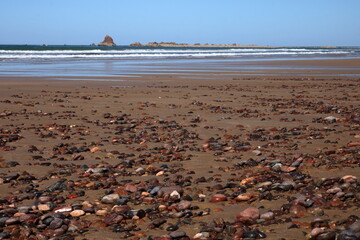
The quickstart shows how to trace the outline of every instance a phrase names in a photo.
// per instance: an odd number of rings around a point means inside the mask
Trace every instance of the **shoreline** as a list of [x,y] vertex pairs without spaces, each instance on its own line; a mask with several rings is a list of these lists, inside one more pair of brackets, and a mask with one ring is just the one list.
[[[182,59],[173,61],[161,60],[144,61],[130,60],[125,62],[113,60],[98,61],[94,60],[78,61],[74,60],[68,61],[55,61],[50,64],[47,62],[34,64],[35,68],[31,63],[21,63],[17,65],[13,64],[8,69],[7,64],[2,65],[4,70],[3,74],[0,67],[0,77],[1,79],[19,76],[32,78],[37,77],[45,78],[76,79],[90,79],[127,80],[137,80],[143,78],[156,76],[163,79],[170,76],[173,78],[180,78],[185,77],[189,78],[210,77],[230,79],[241,77],[256,77],[269,75],[271,77],[281,76],[285,77],[289,75],[299,76],[304,75],[311,77],[330,76],[336,77],[347,76],[360,77],[360,58],[346,59],[295,59],[281,60],[277,59],[265,60],[239,60],[235,59],[217,58],[219,59],[191,60]],[[63,70],[66,65],[67,70],[65,75]]]

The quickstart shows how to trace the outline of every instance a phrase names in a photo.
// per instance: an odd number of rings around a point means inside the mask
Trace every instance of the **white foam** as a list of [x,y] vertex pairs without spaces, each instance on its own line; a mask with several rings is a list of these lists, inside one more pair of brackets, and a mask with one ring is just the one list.
[[236,52],[259,52],[257,53],[264,52],[300,52],[298,53],[307,52],[330,52],[332,51],[321,49],[317,50],[313,49],[292,49],[284,48],[276,49],[270,48],[264,49],[246,48],[236,49],[232,48],[230,49],[137,49],[115,50],[103,50],[99,49],[89,50],[0,50],[0,54],[98,54],[96,53],[105,54],[115,54],[138,53],[203,53]]
[[268,56],[291,55],[297,56],[300,55],[313,55],[336,54],[343,54],[350,53],[347,51],[343,51],[336,49],[324,49],[288,48],[240,48],[242,49],[234,48],[228,49],[128,49],[120,50],[122,49],[108,50],[97,49],[87,50],[0,50],[0,59],[71,59],[75,58],[92,59],[107,59],[115,58],[119,59],[124,58],[193,58],[216,57],[231,57],[254,56]]

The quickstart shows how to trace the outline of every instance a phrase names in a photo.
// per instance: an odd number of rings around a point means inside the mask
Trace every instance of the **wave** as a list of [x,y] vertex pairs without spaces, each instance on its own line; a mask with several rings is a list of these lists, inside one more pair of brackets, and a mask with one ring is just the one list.
[[70,52],[66,52],[69,54],[53,54],[55,53],[47,54],[38,54],[36,51],[36,54],[0,54],[0,59],[54,59],[77,58],[87,58],[85,59],[94,58],[94,59],[99,58],[103,59],[106,58],[167,58],[192,57],[196,58],[198,57],[202,58],[207,57],[231,57],[254,56],[266,56],[293,55],[313,55],[336,54],[344,54],[349,53],[344,51],[334,51],[330,52],[318,51],[304,51],[300,52],[288,51],[284,52],[280,51],[276,52],[213,52],[215,51],[207,52],[202,51],[188,52],[183,51],[178,53],[170,52],[148,52],[144,53],[138,52],[127,53],[123,52],[120,53],[116,52],[108,52],[105,54],[84,54],[82,51],[81,54],[70,54]]
[[118,54],[129,53],[200,53],[202,52],[207,53],[230,52],[271,52],[296,52],[300,53],[305,52],[335,52],[331,50],[318,49],[320,50],[312,49],[289,49],[285,48],[275,49],[257,49],[251,48],[241,49],[237,49],[231,48],[233,49],[195,49],[197,50],[189,49],[137,49],[115,50],[102,50],[98,49],[90,50],[0,50],[0,54],[100,54],[98,53],[105,54],[115,54],[120,53]]
[[18,48],[8,49],[0,47],[0,58],[1,62],[26,59],[105,59],[144,59],[157,58],[161,59],[168,58],[196,58],[219,57],[236,57],[240,58],[253,57],[274,57],[289,56],[293,57],[302,56],[326,56],[335,55],[358,56],[359,54],[356,48],[308,48],[304,47],[294,48],[213,48],[142,48],[120,47],[113,49],[86,48],[68,47],[64,48],[58,47],[41,49],[32,47],[26,48]]

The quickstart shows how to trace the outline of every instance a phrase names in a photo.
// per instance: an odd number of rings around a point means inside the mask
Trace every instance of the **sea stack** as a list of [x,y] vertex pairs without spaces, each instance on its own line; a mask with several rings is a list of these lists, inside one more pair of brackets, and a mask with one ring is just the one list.
[[108,47],[116,46],[116,45],[113,40],[111,36],[107,35],[106,35],[103,41],[98,44],[98,46],[110,46]]

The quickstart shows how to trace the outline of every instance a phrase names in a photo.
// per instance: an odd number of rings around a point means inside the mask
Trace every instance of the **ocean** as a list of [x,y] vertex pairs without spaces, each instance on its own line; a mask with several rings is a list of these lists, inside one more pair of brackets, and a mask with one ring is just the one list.
[[[259,68],[259,66],[248,66],[229,63],[240,62],[309,59],[329,59],[360,58],[360,47],[338,47],[334,48],[316,47],[243,48],[218,48],[190,47],[186,48],[142,47],[119,46],[113,47],[85,46],[66,46],[18,45],[0,45],[0,76],[38,77],[59,77],[68,76],[81,77],[85,76],[100,77],[133,77],[146,74],[162,74],[187,72],[188,74],[195,75],[202,69],[207,72],[216,71],[228,72],[249,70],[249,75],[252,68]],[[275,69],[275,67],[263,66],[264,69]]]
[[138,47],[123,46],[111,47],[87,46],[51,46],[29,45],[0,45],[0,61],[4,62],[20,60],[58,60],[81,59],[158,59],[183,58],[193,59],[200,58],[255,58],[304,57],[360,57],[360,47],[338,47],[334,48],[314,47],[298,47],[264,48],[206,48],[202,47],[196,48],[184,48]]

